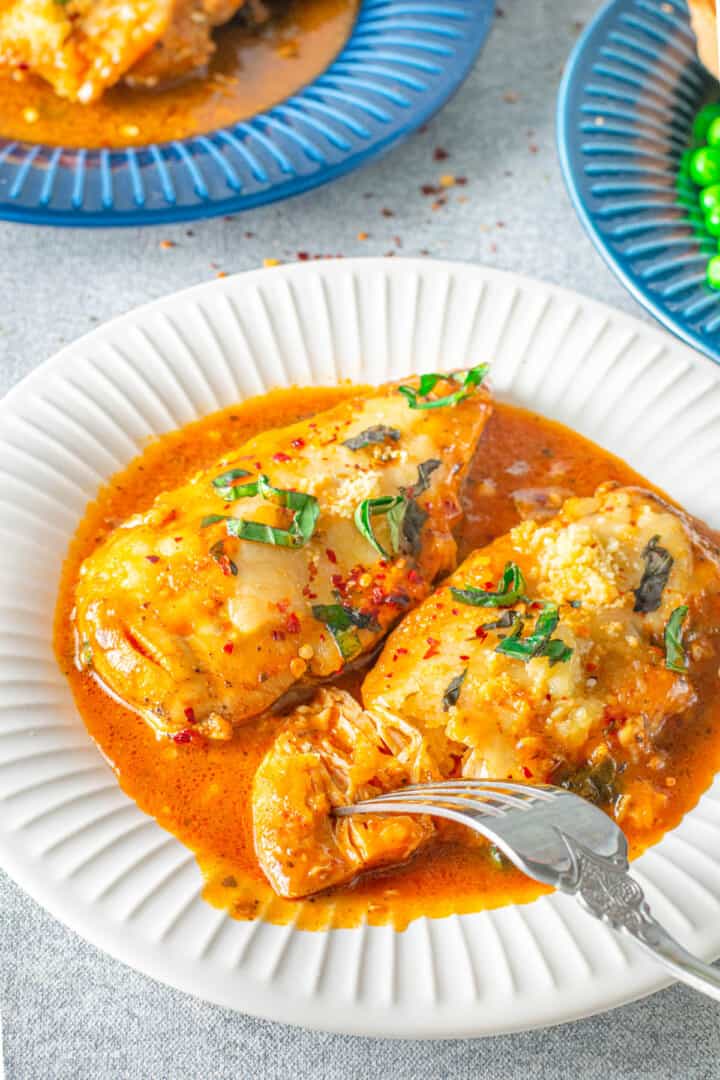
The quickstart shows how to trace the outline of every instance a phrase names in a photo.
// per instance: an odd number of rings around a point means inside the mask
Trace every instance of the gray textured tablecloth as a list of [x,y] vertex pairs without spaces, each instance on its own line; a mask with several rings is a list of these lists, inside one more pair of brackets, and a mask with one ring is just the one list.
[[[462,91],[430,126],[383,161],[310,196],[236,218],[164,229],[117,232],[53,231],[0,224],[0,393],[65,343],[102,321],[157,296],[216,276],[258,266],[266,256],[291,261],[299,250],[322,254],[420,254],[478,262],[523,272],[568,286],[637,314],[640,310],[603,265],[576,221],[560,179],[554,143],[555,98],[562,66],[580,28],[597,6],[592,0],[499,0],[501,10],[479,63]],[[604,1016],[545,1031],[478,1041],[407,1043],[319,1035],[256,1020],[204,1004],[163,987],[110,959],[56,922],[0,873],[0,996],[8,1080],[116,1080],[167,1080],[239,1078],[357,1080],[476,1080],[494,1078],[606,1080],[610,1077],[697,1080],[720,1077],[720,1010],[706,1000],[679,986]],[[433,212],[418,189],[446,172],[469,177],[467,187],[452,190],[447,208]],[[432,160],[437,146],[450,152],[445,163]]]

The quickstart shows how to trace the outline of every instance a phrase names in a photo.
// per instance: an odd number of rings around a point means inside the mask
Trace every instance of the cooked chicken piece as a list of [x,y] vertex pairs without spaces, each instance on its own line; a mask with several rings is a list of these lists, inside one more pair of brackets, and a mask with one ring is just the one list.
[[388,816],[332,819],[331,809],[399,787],[442,775],[419,732],[405,722],[365,713],[349,694],[332,689],[318,692],[312,706],[300,706],[290,718],[256,773],[253,798],[255,846],[261,865],[276,892],[285,897],[299,897],[350,880],[360,872],[405,860],[434,832],[430,819]]
[[68,99],[85,103],[95,100],[142,61],[136,72],[138,80],[156,85],[161,78],[173,78],[205,65],[213,50],[212,29],[230,19],[243,4],[244,0],[66,0],[0,0],[0,65],[21,71],[29,70],[50,82],[57,94]]
[[[310,871],[329,849],[336,856],[330,877],[345,881],[370,865],[357,857],[343,831],[349,826],[328,820],[328,807],[370,792],[355,785],[351,727],[376,728],[393,754],[393,742],[381,734],[391,722],[401,725],[414,762],[423,756],[425,768],[400,771],[399,785],[418,780],[419,774],[561,782],[607,806],[638,828],[649,828],[666,797],[664,736],[667,726],[687,723],[698,705],[697,680],[717,679],[718,645],[714,630],[720,614],[720,571],[716,549],[689,519],[646,491],[607,487],[591,498],[571,498],[550,522],[527,520],[472,556],[392,633],[362,688],[364,713],[347,704],[344,740],[333,760],[333,787],[329,788],[322,755],[304,759],[305,785],[324,792],[324,799],[310,800],[301,786],[273,796],[273,774],[291,774],[299,740],[311,747],[318,714],[311,708],[291,720],[263,764],[254,795],[258,858],[273,887],[283,895],[303,895],[316,887]],[[658,781],[622,778],[624,768],[652,760]],[[377,792],[399,786],[388,762],[374,787]],[[372,866],[382,858],[379,835],[372,851]]]
[[411,389],[390,385],[348,400],[308,421],[261,434],[182,487],[159,496],[150,509],[115,529],[82,565],[76,593],[76,625],[80,658],[114,694],[160,729],[186,742],[196,733],[227,739],[233,727],[270,708],[297,683],[311,684],[327,679],[372,650],[398,618],[427,595],[436,579],[454,568],[457,551],[451,530],[460,517],[459,487],[490,411],[488,394],[475,384],[460,392],[458,380],[443,378],[433,396],[414,404],[436,406],[438,395],[452,391],[455,405],[412,408],[417,379],[408,380]]
[[166,31],[150,50],[127,74],[126,81],[131,86],[153,87],[203,70],[211,59],[216,47],[213,37],[213,30],[231,19],[244,5],[253,6],[257,0],[175,0],[172,4],[173,12]]

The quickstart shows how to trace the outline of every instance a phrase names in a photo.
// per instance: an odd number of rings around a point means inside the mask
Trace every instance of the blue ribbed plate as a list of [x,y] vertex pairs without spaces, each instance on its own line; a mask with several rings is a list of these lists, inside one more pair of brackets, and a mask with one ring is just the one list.
[[705,284],[707,258],[717,250],[716,242],[695,232],[675,187],[680,156],[690,143],[693,116],[704,100],[720,96],[717,85],[698,63],[686,5],[682,0],[610,0],[585,31],[568,63],[558,100],[558,138],[561,163],[572,201],[591,238],[614,272],[647,309],[678,336],[720,362],[720,295]]
[[73,150],[0,140],[0,218],[38,224],[97,226],[160,224],[236,212],[299,194],[353,170],[398,143],[440,108],[467,76],[490,28],[495,0],[364,0],[353,33],[337,59],[317,80],[270,110],[238,124],[184,140],[117,151]]

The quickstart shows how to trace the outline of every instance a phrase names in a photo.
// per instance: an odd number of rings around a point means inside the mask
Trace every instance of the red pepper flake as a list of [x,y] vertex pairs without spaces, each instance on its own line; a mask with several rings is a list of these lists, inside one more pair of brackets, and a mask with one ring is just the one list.
[[186,744],[192,742],[192,732],[186,729],[176,733],[172,736],[172,740],[176,743],[181,744]]
[[463,661],[467,661],[470,659],[469,655],[461,655],[460,654],[459,659]]
[[427,183],[420,186],[420,190],[422,195],[427,196],[436,195],[440,194],[442,189],[432,184]]
[[527,779],[533,778],[533,773],[527,766],[523,765],[522,768],[523,776]]
[[178,536],[174,538],[174,542],[178,543],[182,542],[183,538],[182,536]]
[[305,447],[305,443],[304,439],[298,437],[298,438],[292,440],[291,445],[295,449],[301,449]]
[[454,179],[457,186],[465,186],[468,182],[468,178],[465,176],[459,176]]
[[281,631],[276,629],[272,629],[271,636],[274,641],[285,641],[285,634]]
[[336,573],[331,576],[331,582],[334,587],[338,589],[343,588],[343,579],[341,574]]
[[408,582],[412,584],[416,584],[422,582],[422,577],[415,568],[411,568],[408,572],[407,576]]
[[159,561],[159,557],[156,555],[147,555],[146,557],[147,561],[148,561],[153,564],[157,563]]
[[255,463],[255,467],[257,470],[261,470],[262,468],[262,464],[260,461],[256,461]]
[[451,614],[455,616],[457,616],[459,613],[459,609],[455,608],[451,609]]
[[273,455],[273,461],[277,463],[285,463],[291,461],[291,456],[283,452],[279,451]]
[[298,261],[307,261],[310,257],[308,252],[304,251],[297,251],[297,257]]
[[234,649],[234,645],[232,642],[228,642],[223,645],[223,651],[229,655],[233,653]]
[[333,549],[327,548],[326,551],[326,555],[329,561],[333,564],[337,564],[337,556]]
[[279,611],[284,613],[288,611],[291,602],[287,599],[283,599],[283,600],[276,602],[276,606]]
[[447,160],[450,156],[448,151],[441,147],[436,147],[433,153],[433,160],[437,162]]
[[196,720],[194,710],[191,706],[184,709],[184,714],[189,724],[195,724]]
[[381,215],[387,218],[394,217],[394,211],[386,207],[381,210]]
[[285,627],[288,633],[295,634],[300,632],[301,626],[298,616],[292,611],[287,617]]
[[399,655],[407,655],[408,653],[408,649],[403,647],[398,647],[395,652]]
[[487,591],[492,591],[494,588],[494,583],[491,581],[486,581],[483,586],[484,590]]
[[429,647],[425,654],[424,653],[423,659],[427,659],[437,654],[440,644],[439,640],[429,637],[426,640],[429,646]]
[[475,635],[478,639],[482,641],[486,639],[488,635],[483,626],[481,625],[476,628]]

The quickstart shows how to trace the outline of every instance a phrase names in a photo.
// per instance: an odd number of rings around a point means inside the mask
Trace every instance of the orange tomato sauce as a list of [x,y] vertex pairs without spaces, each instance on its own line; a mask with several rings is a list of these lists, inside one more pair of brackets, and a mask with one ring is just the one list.
[[[206,879],[205,898],[240,919],[259,917],[278,923],[294,922],[306,929],[389,923],[400,929],[420,915],[436,917],[530,900],[545,890],[512,868],[495,865],[484,845],[465,844],[456,832],[401,867],[361,877],[352,885],[300,902],[276,898],[259,869],[254,855],[250,799],[254,772],[283,719],[269,716],[239,729],[230,743],[183,747],[157,737],[148,725],[105,694],[88,673],[76,669],[71,619],[75,583],[81,562],[121,520],[148,507],[158,492],[177,485],[262,430],[294,422],[333,405],[358,389],[346,387],[279,390],[214,414],[151,442],[143,454],[102,488],[80,524],[65,563],[56,614],[55,648],[87,729],[113,767],[124,791],[194,852]],[[602,482],[644,483],[628,466],[565,427],[511,405],[499,403],[484,432],[464,492],[466,517],[458,536],[460,558],[513,526],[520,518],[512,492],[545,486],[587,496]],[[635,854],[676,824],[709,785],[720,764],[720,711],[708,686],[707,705],[692,729],[683,728],[671,749],[675,783],[664,812],[652,832],[628,836]],[[361,680],[356,674],[339,680],[345,688],[356,692]]]
[[219,28],[214,35],[218,46],[207,70],[162,89],[150,90],[117,84],[91,105],[82,105],[61,99],[45,81],[29,75],[20,80],[0,68],[0,136],[71,148],[112,148],[176,140],[236,123],[273,106],[316,78],[328,67],[350,36],[360,0],[275,0],[276,15],[264,26],[251,32],[238,21]]

